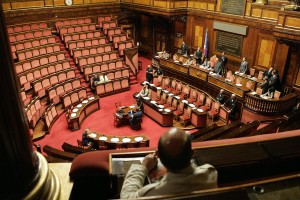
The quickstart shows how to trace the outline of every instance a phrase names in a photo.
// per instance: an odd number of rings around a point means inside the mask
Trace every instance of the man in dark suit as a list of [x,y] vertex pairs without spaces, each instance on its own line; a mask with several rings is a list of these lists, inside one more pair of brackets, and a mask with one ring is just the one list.
[[248,62],[247,62],[245,57],[243,57],[239,70],[239,73],[244,73],[244,74],[248,73],[249,69],[248,71]]
[[279,81],[280,83],[279,79],[279,75],[277,70],[273,70],[272,72],[272,76],[271,77],[268,81],[268,96],[273,97],[273,95],[272,95],[275,91],[276,90],[278,89]]
[[194,54],[194,56],[196,60],[196,64],[201,64],[202,52],[200,49],[200,47],[198,47]]
[[157,76],[163,75],[163,71],[160,67],[160,65],[158,65],[154,73],[154,75],[158,75]]
[[217,101],[221,103],[219,104],[223,104],[225,99],[224,92],[224,91],[222,88],[216,98]]
[[225,52],[222,52],[221,63],[223,69],[225,69],[228,59],[225,55]]
[[147,69],[146,70],[146,80],[148,83],[152,83],[153,79],[153,68],[150,66],[152,65],[148,65]]
[[100,80],[98,75],[96,74],[95,73],[92,79],[92,88],[95,88],[97,84]]
[[140,124],[143,112],[141,111],[143,110],[138,110],[138,111],[134,113],[131,115],[131,119],[129,119],[130,125],[132,129],[136,130],[140,129],[140,126],[137,125]]
[[273,69],[271,66],[269,69],[264,71],[263,75],[264,79],[268,79],[272,77],[272,73]]
[[222,73],[223,67],[221,64],[221,63],[217,57],[216,59],[216,63],[214,69],[214,73],[221,75],[220,74]]
[[186,55],[188,53],[187,50],[188,52],[188,47],[183,40],[181,48],[181,53],[182,55]]
[[229,111],[229,117],[228,115],[229,120],[234,121],[236,119],[237,107],[237,103],[236,96],[237,95],[233,94],[231,96],[223,105],[227,107],[229,109],[228,113]]

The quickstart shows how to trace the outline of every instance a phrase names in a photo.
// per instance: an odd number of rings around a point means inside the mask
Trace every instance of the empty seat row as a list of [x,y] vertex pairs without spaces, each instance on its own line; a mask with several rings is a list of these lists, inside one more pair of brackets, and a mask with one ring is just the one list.
[[95,90],[97,95],[101,96],[99,97],[106,96],[120,92],[122,92],[130,89],[129,81],[129,77],[125,77],[127,78],[122,78],[114,80],[109,82],[103,83],[96,85],[96,89]]
[[66,44],[66,47],[70,50],[78,48],[81,48],[95,46],[106,44],[107,44],[105,36],[102,36],[95,38],[81,39],[68,41]]
[[73,49],[72,52],[73,52],[72,55],[75,60],[75,63],[78,64],[78,60],[77,58],[84,56],[92,55],[97,54],[99,54],[107,52],[111,52],[113,50],[110,44],[104,44],[106,45],[102,45],[90,47],[86,47],[77,49]]
[[49,26],[47,26],[47,23],[43,22],[36,22],[38,23],[23,24],[19,25],[9,26],[7,28],[9,34],[11,34],[21,32],[28,31],[32,30],[45,29]]
[[67,108],[77,103],[83,99],[87,98],[87,94],[86,89],[85,87],[80,87],[78,88],[73,90],[65,94],[61,97],[61,101],[62,101],[63,108]]
[[23,50],[17,51],[17,57],[19,61],[21,61],[34,57],[46,54],[51,54],[49,53],[57,52],[61,51],[60,47],[58,43],[54,43],[56,44],[52,44],[36,47],[35,47]]
[[63,51],[58,51],[60,52],[56,52],[48,54],[38,56],[31,59],[24,60],[19,62],[15,63],[17,73],[20,73],[27,70],[51,63],[53,63],[59,61],[66,60],[65,55]]
[[91,18],[78,18],[74,19],[68,19],[60,20],[55,22],[55,27],[57,28],[61,26],[65,26],[79,24],[88,24],[92,22]]
[[96,63],[88,65],[85,65],[83,69],[85,79],[88,81],[89,79],[89,75],[95,73],[105,72],[113,70],[119,70],[117,69],[123,70],[123,68],[126,68],[123,63],[123,59],[121,58],[113,60],[112,60],[100,63]]
[[44,114],[44,118],[43,118],[47,128],[47,132],[50,132],[51,128],[55,121],[58,117],[58,112],[54,103],[50,104],[45,110]]
[[121,56],[124,55],[124,49],[131,48],[133,47],[133,42],[132,40],[128,40],[126,41],[121,41],[117,42],[117,46],[118,46],[119,53]]
[[86,56],[78,57],[78,61],[79,67],[80,72],[83,72],[83,68],[84,66],[89,64],[98,63],[110,60],[113,60],[117,58],[118,57],[118,53],[115,51],[109,51],[111,52],[107,52],[99,54],[95,54]]
[[[117,22],[114,20],[110,21],[104,21],[101,23],[102,25],[103,26],[99,28],[103,28],[104,33],[107,34],[107,29],[112,28],[118,27],[117,26]],[[98,25],[100,26],[100,24]]]
[[25,112],[27,116],[30,128],[34,128],[36,124],[40,118],[40,117],[44,115],[44,112],[46,108],[45,106],[41,104],[40,99],[38,97],[34,97],[25,109]]
[[24,50],[24,49],[41,46],[43,45],[52,44],[56,43],[55,36],[44,36],[46,37],[42,37],[31,39],[19,41],[12,43],[11,44],[11,49],[14,60],[15,59],[17,58],[16,53],[16,51]]
[[122,41],[126,41],[127,39],[127,38],[126,34],[115,34],[111,36],[112,40],[109,40],[113,42],[115,48],[118,48],[117,42]]
[[46,28],[48,29],[35,30],[31,31],[23,32],[16,33],[9,35],[9,39],[11,43],[13,42],[20,41],[28,39],[39,38],[39,37],[48,36],[52,35],[52,32],[50,28]]
[[55,104],[59,103],[60,101],[60,97],[64,95],[66,93],[70,91],[80,87],[81,86],[80,79],[81,78],[74,77],[76,78],[69,79],[67,80],[54,85],[46,89],[46,90],[48,97],[49,101]]
[[27,91],[32,88],[30,83],[35,80],[53,73],[61,71],[65,69],[67,69],[71,68],[70,63],[69,65],[69,60],[64,60],[62,61],[57,61],[59,62],[52,63],[28,70],[19,74],[18,75],[19,81],[21,86],[24,87],[25,91]]
[[27,96],[24,88],[21,88],[20,92],[21,96],[21,98],[25,107],[30,103],[31,99],[31,97]]
[[106,33],[104,34],[107,34],[109,41],[112,41],[112,37],[113,35],[117,35],[122,34],[122,28],[120,27],[113,27],[115,28],[110,28],[106,29]]
[[102,22],[111,21],[112,21],[113,17],[112,19],[112,16],[98,16],[97,21],[99,25],[99,27],[102,27]]
[[93,31],[77,32],[70,33],[63,35],[62,40],[66,43],[71,40],[85,39],[90,38],[96,38],[101,36],[103,34],[98,30],[93,30]]
[[64,26],[59,27],[59,33],[62,38],[65,34],[80,32],[91,31],[96,30],[96,25],[94,24],[83,24],[79,25],[74,25],[66,27]]
[[62,82],[69,79],[77,77],[75,75],[75,70],[72,68],[69,69],[67,69],[57,72],[56,72],[40,78],[31,82],[32,87],[33,87],[34,94],[40,97],[44,97],[46,94],[46,89],[57,83]]
[[116,69],[118,70],[103,72],[105,73],[95,74],[97,73],[91,74],[89,75],[90,85],[93,85],[93,80],[92,76],[94,76],[96,74],[98,77],[100,74],[102,75],[106,75],[109,81],[114,81],[116,79],[129,77],[129,69],[127,68],[123,69]]

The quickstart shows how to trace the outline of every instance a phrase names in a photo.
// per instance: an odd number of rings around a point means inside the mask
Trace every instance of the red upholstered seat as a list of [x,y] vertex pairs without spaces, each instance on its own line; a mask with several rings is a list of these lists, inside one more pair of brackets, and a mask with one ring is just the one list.
[[218,117],[220,108],[220,104],[217,100],[217,102],[214,102],[212,107],[207,113],[209,118],[210,117],[212,118],[212,122],[213,121]]
[[168,89],[170,86],[170,79],[168,78],[164,78],[162,82],[162,84],[161,88],[164,90]]
[[192,110],[193,109],[189,106],[188,105],[187,112],[186,113],[180,116],[180,122],[184,125],[182,126],[186,126],[186,124],[190,122]]
[[167,99],[167,93],[163,92],[163,93],[160,100],[156,102],[158,103],[156,104],[162,105],[166,103]]
[[203,111],[207,111],[210,110],[212,102],[212,99],[210,98],[206,98],[206,100],[205,105],[204,105],[200,107]]
[[197,90],[193,89],[190,96],[187,100],[189,103],[193,103],[197,101],[197,98],[198,94]]
[[162,75],[161,75],[156,78],[158,79],[155,79],[154,84],[156,87],[161,86],[162,85],[163,77]]
[[198,101],[194,102],[194,104],[197,108],[203,105],[204,105],[205,98],[205,94],[200,92],[198,92],[197,100]]
[[179,119],[179,116],[183,115],[184,109],[184,103],[182,102],[181,101],[177,109],[178,110],[173,111],[174,119],[177,120]]
[[190,91],[190,87],[187,85],[185,86],[184,87],[181,94],[178,96],[182,99],[186,99],[189,95]]
[[164,108],[171,107],[172,106],[172,102],[173,98],[172,96],[168,96],[165,104],[163,104]]
[[165,108],[171,110],[172,112],[176,110],[178,105],[178,100],[175,98],[173,98],[171,106],[166,107],[165,105]]
[[177,89],[172,92],[174,95],[178,95],[181,94],[183,87],[181,82],[179,83],[177,83],[176,88]]

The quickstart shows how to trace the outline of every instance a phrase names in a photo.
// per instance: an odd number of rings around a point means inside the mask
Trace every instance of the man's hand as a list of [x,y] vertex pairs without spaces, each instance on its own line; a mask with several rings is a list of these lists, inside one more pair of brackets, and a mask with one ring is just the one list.
[[148,155],[143,159],[142,164],[142,165],[146,167],[148,171],[148,172],[152,170],[157,164],[158,160],[156,155],[157,154],[153,153]]

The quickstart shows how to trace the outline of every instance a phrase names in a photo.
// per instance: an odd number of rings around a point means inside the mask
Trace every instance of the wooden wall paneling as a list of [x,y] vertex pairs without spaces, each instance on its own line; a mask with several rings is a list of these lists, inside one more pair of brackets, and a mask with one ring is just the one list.
[[193,42],[194,40],[193,47],[195,48],[200,47],[202,50],[203,44],[203,42],[205,37],[204,30],[203,26],[197,25],[195,25],[194,30],[194,38]]
[[132,0],[132,3],[144,5],[150,5],[151,4],[151,0]]
[[[186,32],[185,25],[182,21],[176,20],[175,23],[175,33],[174,44],[174,48],[180,48],[183,41],[186,41]],[[178,33],[182,35],[182,37],[180,37],[180,38],[175,35]]]
[[159,1],[155,0],[154,2],[153,0],[153,5],[157,7],[167,8],[168,6],[168,1],[163,0],[165,1]]
[[11,8],[11,3],[2,3],[3,11],[10,10]]
[[220,12],[222,1],[223,0],[217,0],[216,5],[216,11],[219,12]]
[[[289,46],[283,43],[284,44],[279,44],[276,39],[276,48],[274,54],[273,64],[274,68],[278,70],[280,78],[280,80],[286,79],[286,75],[289,65],[288,67],[287,62],[289,51]],[[288,85],[292,85],[291,83]],[[290,80],[289,82],[291,82]]]
[[31,7],[44,7],[45,3],[44,4],[44,0],[40,0],[42,1],[23,1],[19,2],[21,1],[13,2],[11,3],[12,7],[12,9],[30,8]]
[[299,94],[300,92],[300,56],[299,58],[300,52],[300,45],[299,45],[295,47],[290,47],[290,51],[288,56],[287,58],[287,62],[286,67],[287,65],[287,71],[285,79],[286,84],[288,85],[292,85],[297,88],[299,89]]
[[270,67],[272,65],[273,61],[273,57],[276,46],[276,41],[273,37],[269,35],[259,34],[257,39],[258,41],[257,56],[256,61],[257,59],[257,65],[262,66],[263,66],[266,68]]

